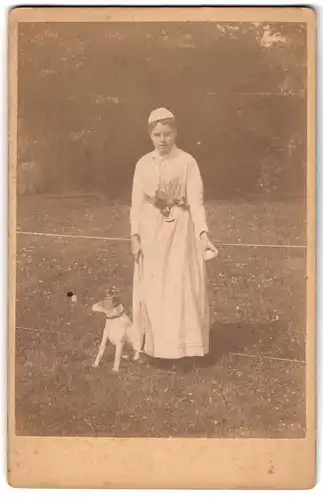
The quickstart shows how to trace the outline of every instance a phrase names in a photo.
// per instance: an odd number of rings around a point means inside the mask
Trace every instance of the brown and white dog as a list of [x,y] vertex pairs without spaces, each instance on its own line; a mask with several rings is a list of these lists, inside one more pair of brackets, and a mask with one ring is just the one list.
[[106,344],[108,340],[115,346],[115,356],[114,360],[113,371],[118,372],[124,346],[128,343],[133,348],[134,352],[133,360],[139,360],[140,354],[140,347],[137,334],[135,336],[135,330],[129,317],[125,312],[123,305],[120,302],[117,295],[114,291],[108,290],[105,299],[93,305],[92,310],[94,312],[104,313],[106,316],[106,321],[101,343],[95,360],[92,366],[94,367],[98,367],[105,350]]

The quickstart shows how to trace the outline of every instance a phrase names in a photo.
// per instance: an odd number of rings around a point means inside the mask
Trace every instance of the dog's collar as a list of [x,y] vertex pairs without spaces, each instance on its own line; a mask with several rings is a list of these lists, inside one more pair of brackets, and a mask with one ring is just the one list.
[[107,315],[106,318],[110,320],[119,318],[124,315],[124,311],[116,315],[112,316]]
[[107,319],[109,319],[110,320],[119,318],[124,315],[124,309],[121,305],[119,312],[113,315],[106,314]]

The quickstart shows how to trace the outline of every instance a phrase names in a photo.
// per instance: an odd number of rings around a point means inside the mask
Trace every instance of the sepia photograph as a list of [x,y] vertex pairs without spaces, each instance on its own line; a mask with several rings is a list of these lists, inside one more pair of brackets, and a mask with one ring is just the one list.
[[[163,20],[142,21],[138,19],[74,20],[36,19],[16,23],[16,155],[15,194],[16,198],[14,350],[14,434],[22,437],[135,438],[236,439],[301,440],[307,437],[307,380],[308,248],[308,22],[275,19],[267,21],[212,18]],[[275,474],[275,465],[268,465],[267,475]]]

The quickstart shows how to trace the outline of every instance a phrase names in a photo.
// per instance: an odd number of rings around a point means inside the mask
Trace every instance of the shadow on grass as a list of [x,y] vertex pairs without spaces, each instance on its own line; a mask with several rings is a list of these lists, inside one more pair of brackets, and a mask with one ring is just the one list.
[[248,348],[253,347],[256,349],[259,344],[261,344],[262,351],[266,351],[286,330],[287,327],[282,322],[277,321],[269,323],[228,323],[214,322],[211,327],[210,332],[210,346],[209,353],[203,357],[197,357],[183,358],[174,362],[174,360],[153,359],[149,359],[150,363],[158,368],[163,369],[177,368],[185,372],[189,372],[192,368],[206,368],[214,365],[223,357],[231,353],[240,353]]

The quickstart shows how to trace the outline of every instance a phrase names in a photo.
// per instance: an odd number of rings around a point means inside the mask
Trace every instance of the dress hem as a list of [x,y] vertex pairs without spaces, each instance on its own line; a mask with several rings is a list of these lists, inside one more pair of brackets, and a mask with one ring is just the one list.
[[144,350],[145,354],[149,355],[149,356],[154,358],[169,359],[179,359],[185,357],[202,357],[208,354],[209,350],[208,346],[204,346],[200,347],[188,347],[178,350],[176,355],[173,350],[171,354],[169,351],[165,351],[159,352],[161,351],[152,352],[148,350]]

